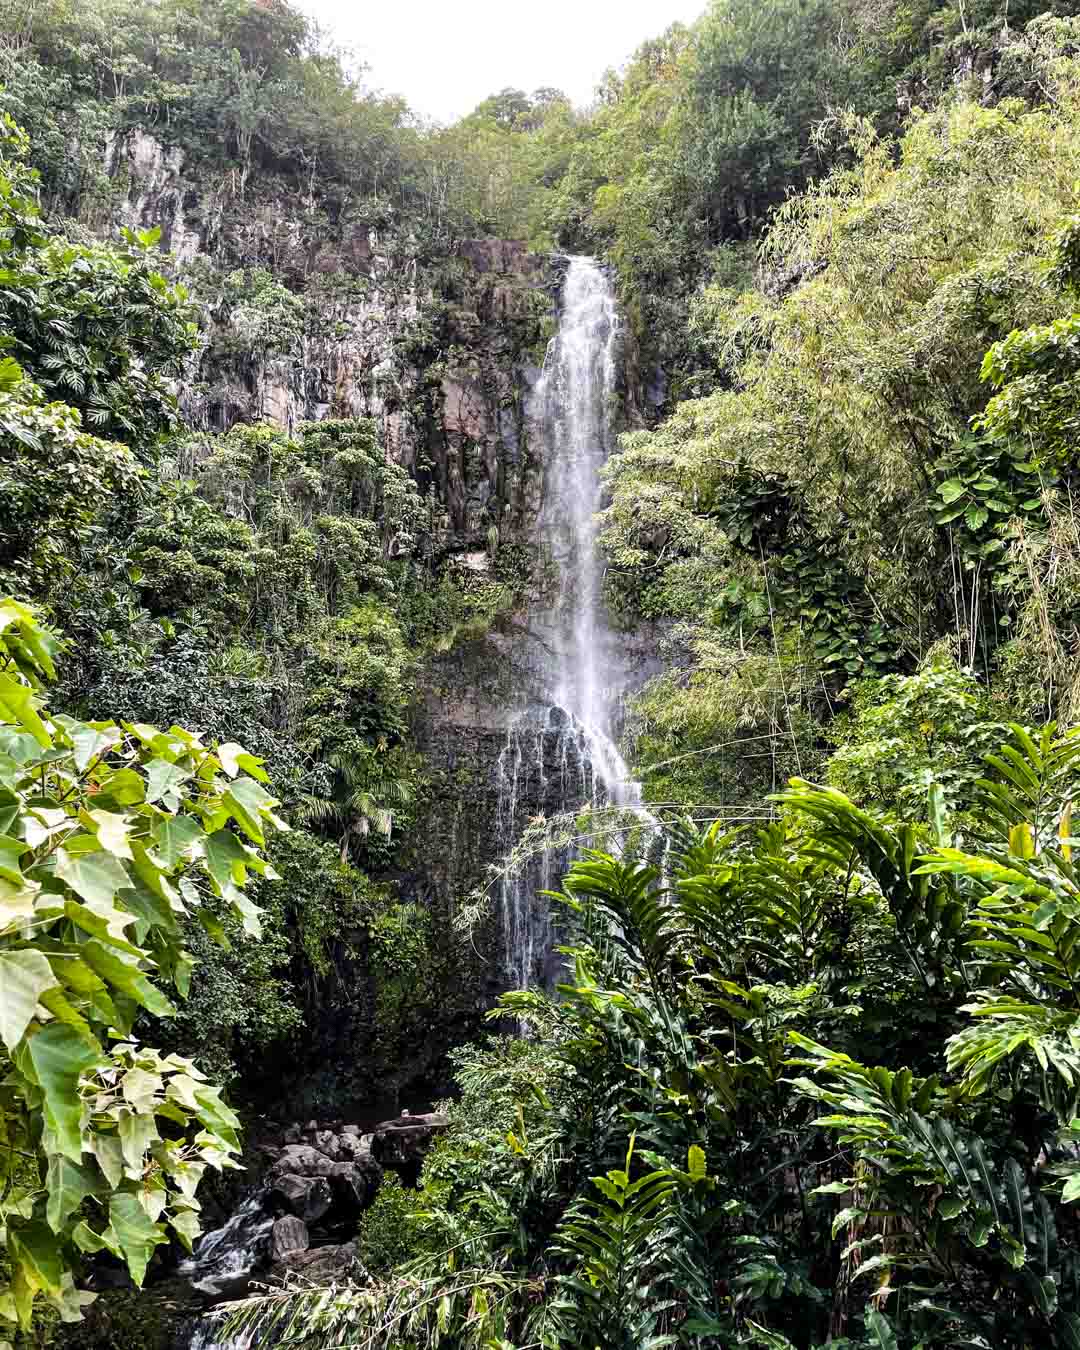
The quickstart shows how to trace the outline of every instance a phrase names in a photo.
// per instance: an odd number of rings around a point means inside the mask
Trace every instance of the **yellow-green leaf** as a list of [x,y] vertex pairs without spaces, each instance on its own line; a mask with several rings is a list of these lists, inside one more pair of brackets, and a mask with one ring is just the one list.
[[109,1211],[111,1235],[125,1260],[132,1278],[141,1288],[147,1265],[155,1247],[167,1240],[163,1227],[151,1221],[133,1193],[121,1192],[114,1195],[110,1202]]
[[119,890],[131,886],[130,878],[122,863],[115,857],[102,849],[89,853],[70,854],[61,847],[56,854],[56,875],[79,895],[92,910],[101,907],[112,908],[113,899]]
[[133,858],[128,838],[130,825],[128,818],[123,815],[103,810],[90,810],[88,814],[92,822],[102,849],[116,857],[128,860]]
[[0,951],[0,1036],[10,1053],[19,1042],[33,1019],[36,1006],[43,992],[59,984],[42,952],[31,949],[11,951]]
[[55,1133],[59,1147],[64,1155],[76,1162],[81,1161],[83,1150],[81,1132],[82,1104],[78,1092],[79,1081],[82,1074],[100,1062],[100,1050],[70,1027],[59,1023],[52,1023],[39,1031],[29,1039],[28,1050],[37,1079],[45,1094],[44,1111],[47,1124]]

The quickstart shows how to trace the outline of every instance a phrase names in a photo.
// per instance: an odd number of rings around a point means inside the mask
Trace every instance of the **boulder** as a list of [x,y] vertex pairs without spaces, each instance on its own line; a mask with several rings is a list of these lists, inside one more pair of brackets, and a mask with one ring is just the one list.
[[270,1195],[272,1200],[283,1207],[292,1215],[306,1223],[312,1223],[322,1218],[330,1209],[333,1199],[331,1184],[326,1176],[313,1177],[285,1174],[275,1178],[271,1184]]
[[361,1127],[355,1124],[347,1124],[342,1127],[341,1134],[345,1136],[360,1136],[362,1132]]
[[274,1260],[281,1260],[290,1254],[296,1252],[306,1252],[311,1245],[307,1225],[299,1218],[291,1215],[280,1217],[274,1224],[271,1236],[271,1255]]
[[359,1162],[344,1162],[336,1164],[334,1172],[329,1178],[336,1215],[339,1210],[352,1216],[367,1208],[374,1200],[382,1180],[382,1168],[372,1158]]
[[344,1134],[339,1137],[338,1150],[338,1161],[363,1161],[371,1157],[373,1135]]
[[282,1150],[271,1174],[291,1174],[299,1176],[328,1176],[335,1160],[309,1144],[288,1145]]
[[424,1156],[437,1136],[449,1127],[449,1117],[435,1112],[416,1115],[403,1115],[381,1123],[375,1129],[371,1147],[372,1156],[383,1166],[408,1173],[416,1174]]
[[315,1137],[314,1144],[316,1148],[334,1161],[341,1161],[338,1136],[330,1130],[319,1130]]
[[285,1131],[283,1137],[283,1141],[285,1145],[292,1145],[299,1144],[301,1140],[301,1126],[297,1123],[289,1126]]
[[280,1262],[289,1271],[302,1271],[306,1279],[316,1284],[332,1282],[343,1277],[351,1271],[358,1262],[358,1250],[355,1243],[348,1243],[338,1246],[325,1246],[303,1252],[295,1251],[288,1254]]

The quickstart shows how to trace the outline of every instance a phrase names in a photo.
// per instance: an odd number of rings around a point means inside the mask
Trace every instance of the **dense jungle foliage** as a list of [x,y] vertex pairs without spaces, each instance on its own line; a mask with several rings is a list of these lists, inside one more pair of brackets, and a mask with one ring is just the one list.
[[[777,819],[756,833],[672,824],[665,870],[594,851],[570,870],[562,894],[569,971],[557,1003],[531,992],[504,997],[534,1035],[461,1051],[454,1129],[429,1157],[418,1193],[386,1188],[362,1223],[361,1253],[372,1278],[360,1288],[276,1293],[243,1304],[232,1325],[305,1345],[602,1346],[1075,1346],[1080,1329],[1077,1289],[1076,1004],[1077,879],[1070,822],[1080,754],[1077,734],[979,725],[995,746],[982,771],[969,737],[944,737],[968,779],[952,799],[934,782],[921,821],[860,807],[838,790],[796,779],[776,800]],[[910,690],[900,685],[891,710],[900,715]]]
[[[298,425],[292,437],[271,425],[237,425],[224,437],[201,437],[195,478],[180,476],[194,456],[173,389],[199,339],[195,306],[186,291],[156,270],[155,236],[128,231],[119,245],[73,241],[40,216],[24,132],[5,114],[0,164],[0,305],[4,332],[0,379],[4,513],[0,573],[6,593],[39,606],[67,639],[58,669],[61,705],[82,715],[188,727],[214,742],[242,738],[261,759],[299,830],[273,843],[274,863],[290,884],[265,890],[266,926],[261,943],[229,946],[199,967],[193,994],[169,1032],[179,1048],[198,1049],[203,1066],[228,1079],[246,1061],[249,1086],[258,1082],[261,1053],[280,1053],[351,953],[374,968],[387,1055],[419,1007],[401,1008],[403,975],[423,981],[435,958],[423,940],[369,949],[365,929],[381,923],[388,935],[410,914],[376,878],[387,871],[426,791],[423,770],[407,736],[407,713],[423,653],[503,608],[512,590],[496,581],[474,586],[432,563],[428,546],[431,509],[407,472],[386,461],[367,418]],[[196,949],[209,959],[211,940],[195,933]]]
[[[450,360],[461,240],[502,237],[612,262],[656,416],[626,434],[608,467],[603,539],[611,610],[662,635],[662,670],[628,709],[627,743],[655,821],[626,840],[583,818],[593,842],[557,895],[566,965],[558,996],[507,994],[493,1016],[526,1032],[459,1048],[450,1130],[427,1159],[418,1191],[387,1183],[359,1226],[362,1275],[332,1288],[284,1288],[234,1309],[234,1327],[270,1344],[517,1347],[1080,1347],[1080,889],[1072,818],[1080,777],[1080,530],[1074,505],[1080,322],[1080,14],[1063,0],[713,0],[699,22],[649,42],[579,110],[557,90],[501,90],[453,127],[428,126],[396,98],[375,94],[309,20],[280,0],[0,0],[0,1322],[19,1345],[45,1343],[83,1313],[90,1262],[111,1255],[140,1283],[159,1248],[198,1236],[203,1173],[236,1166],[242,1114],[274,1107],[272,1066],[304,1055],[320,1008],[362,1005],[368,1037],[332,1100],[362,1098],[447,1011],[438,1000],[474,950],[475,934],[446,930],[398,888],[434,788],[409,721],[432,659],[520,604],[530,570],[495,530],[483,575],[448,556],[445,487],[427,460],[398,464],[371,419],[326,400],[319,420],[264,421],[250,390],[294,378],[311,343],[336,339],[371,293],[365,250],[375,238],[403,297],[420,275],[437,301],[393,336],[435,389]],[[172,236],[116,224],[132,204],[117,150],[138,132],[199,185],[203,216],[193,249],[181,191]]]

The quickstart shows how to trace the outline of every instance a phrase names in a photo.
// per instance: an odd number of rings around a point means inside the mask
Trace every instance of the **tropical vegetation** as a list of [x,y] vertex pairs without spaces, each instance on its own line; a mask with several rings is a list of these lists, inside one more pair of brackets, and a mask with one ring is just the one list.
[[[585,110],[554,88],[498,90],[454,126],[434,126],[384,93],[286,0],[0,0],[0,1333],[21,1348],[60,1341],[94,1301],[88,1277],[112,1268],[139,1286],[196,1239],[227,1188],[207,1174],[240,1169],[248,1120],[344,1110],[410,1070],[450,1090],[449,1124],[414,1188],[388,1181],[356,1227],[359,1267],[334,1285],[288,1282],[229,1308],[231,1330],[271,1345],[643,1349],[665,1345],[854,1350],[1080,1347],[1080,842],[1078,396],[1080,385],[1080,7],[1063,0],[715,0],[611,70]],[[491,401],[501,426],[523,426],[512,379],[537,378],[552,313],[510,270],[476,280],[507,239],[541,253],[590,252],[614,267],[633,376],[600,524],[611,616],[654,647],[653,677],[628,701],[622,746],[644,788],[633,828],[603,808],[532,823],[523,843],[583,845],[553,895],[562,964],[556,987],[493,995],[491,904],[460,894],[438,910],[447,841],[427,836],[439,800],[467,816],[483,798],[465,740],[437,748],[420,731],[423,706],[492,692],[471,654],[493,628],[505,650],[550,569],[510,475],[529,455],[516,441],[488,496],[464,485],[485,447],[463,414],[453,440],[436,423],[449,393]]]

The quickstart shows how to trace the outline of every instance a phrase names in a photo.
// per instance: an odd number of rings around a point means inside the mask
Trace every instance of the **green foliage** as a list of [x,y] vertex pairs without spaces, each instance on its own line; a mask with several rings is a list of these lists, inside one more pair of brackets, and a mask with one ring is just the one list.
[[642,1346],[658,1347],[675,1343],[676,1337],[657,1334],[668,1308],[654,1296],[652,1281],[673,1236],[670,1213],[678,1182],[667,1168],[629,1179],[635,1144],[632,1135],[624,1167],[592,1179],[603,1199],[584,1198],[559,1231],[564,1251],[575,1261],[581,1261],[580,1272],[565,1281],[563,1302],[556,1307],[562,1313],[565,1330],[579,1344],[599,1343],[615,1350],[634,1350]]
[[165,1056],[131,1038],[137,1013],[168,1018],[175,1010],[159,982],[187,995],[193,962],[183,943],[182,921],[188,917],[219,937],[222,916],[233,915],[257,936],[260,912],[243,891],[249,874],[274,875],[259,851],[279,822],[260,761],[234,742],[207,748],[198,737],[176,726],[165,732],[141,723],[86,722],[47,711],[38,692],[54,675],[55,640],[25,607],[9,599],[0,604],[0,807],[4,828],[0,874],[0,1034],[6,1066],[0,1122],[4,1143],[3,1218],[10,1284],[0,1294],[0,1315],[27,1327],[39,1293],[54,1305],[63,1320],[78,1320],[85,1297],[72,1283],[77,1254],[106,1250],[123,1259],[139,1285],[155,1248],[175,1234],[189,1249],[200,1228],[195,1191],[205,1168],[235,1165],[238,1119],[195,1066],[177,1055]]
[[[754,836],[683,825],[670,829],[666,871],[595,852],[573,865],[564,882],[567,969],[558,1004],[528,992],[505,996],[504,1010],[526,1021],[535,1039],[462,1052],[452,1128],[428,1159],[416,1204],[391,1193],[386,1211],[401,1214],[409,1249],[391,1272],[382,1216],[373,1225],[381,1269],[358,1290],[337,1289],[332,1303],[342,1323],[388,1347],[404,1329],[465,1346],[495,1334],[511,1344],[858,1346],[1072,1346],[1076,1328],[1075,1130],[1078,900],[1071,811],[1080,776],[1080,738],[1014,726],[986,757],[980,782],[962,781],[965,814],[947,817],[941,783],[931,783],[927,825],[859,807],[838,791],[795,780],[780,800],[781,818]],[[884,689],[859,712],[871,732],[937,708],[944,743],[959,742],[977,711],[954,672],[936,666]],[[240,1320],[268,1331],[288,1317],[301,1338],[329,1334],[320,1310],[288,1294],[244,1304]],[[850,1339],[829,1338],[839,1321]]]
[[[423,782],[419,759],[404,744],[418,658],[425,647],[452,643],[465,625],[486,623],[508,600],[503,584],[480,596],[450,570],[436,580],[428,562],[430,511],[409,474],[385,456],[369,419],[327,420],[286,434],[271,426],[236,426],[226,436],[161,440],[177,424],[172,385],[193,339],[186,302],[149,265],[155,237],[128,238],[124,250],[69,244],[37,217],[23,134],[5,121],[2,222],[12,339],[21,364],[8,357],[0,381],[0,460],[10,525],[0,546],[0,566],[17,592],[46,603],[73,636],[62,705],[91,720],[113,709],[132,724],[186,725],[224,743],[243,736],[273,768],[284,797],[306,809],[311,827],[373,873],[390,868],[417,814]],[[294,863],[306,850],[319,884],[290,864],[290,897],[266,896],[268,931],[257,948],[238,940],[238,925],[224,914],[213,936],[184,922],[185,938],[201,962],[195,997],[170,1028],[171,1044],[243,1091],[257,1091],[261,1058],[319,1020],[342,961],[353,979],[374,984],[365,1034],[397,1044],[394,1019],[416,1011],[416,970],[367,971],[366,922],[387,902],[368,877],[327,860],[311,835],[285,853]],[[310,316],[293,293],[266,267],[235,271],[222,297],[243,348],[266,360],[303,337]],[[425,939],[421,985],[426,999],[438,997],[437,964]],[[120,437],[115,445],[80,431],[80,414]],[[62,392],[70,403],[52,405],[28,372]],[[132,5],[124,20],[138,27],[148,12]]]
[[982,768],[982,758],[1000,738],[1005,727],[993,718],[993,707],[977,683],[938,652],[913,676],[888,676],[856,685],[851,715],[832,732],[839,745],[828,764],[828,782],[861,804],[871,803],[909,819],[920,819],[928,808],[931,785],[940,789],[942,805],[951,813],[965,809]]
[[[1045,175],[1047,155],[1076,166],[1076,71],[1070,59],[1040,66],[1053,105],[1035,110],[1016,100],[985,108],[963,100],[913,117],[895,147],[856,119],[843,121],[851,161],[777,210],[761,249],[763,271],[753,292],[718,283],[698,303],[697,323],[723,387],[706,398],[684,402],[661,427],[627,435],[607,471],[613,502],[604,517],[610,597],[630,617],[680,619],[670,667],[639,704],[638,761],[657,764],[654,801],[719,799],[730,806],[754,796],[752,753],[762,771],[803,772],[855,679],[918,669],[941,642],[1027,717],[1073,717],[1078,706],[1071,638],[1075,625],[1075,456],[1071,453],[1073,174]],[[868,748],[865,766],[881,773],[880,758]]]
[[807,711],[821,685],[817,669],[799,643],[786,637],[781,643],[779,664],[772,649],[764,645],[742,646],[685,624],[674,629],[663,652],[668,670],[650,682],[632,704],[629,726],[635,763],[651,803],[683,805],[688,809],[715,803],[734,810],[760,809],[761,794],[777,790],[795,772],[813,772],[821,757],[819,725]]
[[73,572],[73,557],[81,544],[91,539],[103,501],[113,494],[132,492],[137,482],[137,464],[127,447],[93,437],[82,430],[78,413],[68,405],[46,402],[43,391],[26,377],[20,366],[10,357],[0,359],[0,485],[5,501],[5,527],[0,544],[0,572],[7,586],[25,597],[39,594],[44,586],[64,582]]
[[6,112],[0,121],[0,252],[5,266],[0,274],[0,323],[4,331],[3,347],[50,396],[76,408],[96,432],[146,448],[176,425],[176,405],[169,383],[194,348],[194,328],[183,288],[170,286],[150,261],[158,233],[138,235],[126,230],[123,248],[79,245],[48,234],[37,220],[36,175],[24,167],[29,144]]
[[[44,202],[100,227],[131,187],[115,169],[147,142],[211,192],[203,239],[221,263],[198,268],[207,370],[292,376],[311,336],[345,339],[371,313],[365,248],[377,233],[418,294],[432,265],[447,298],[394,339],[435,390],[457,343],[452,241],[479,231],[606,255],[619,281],[654,406],[694,393],[665,424],[631,433],[610,469],[606,535],[611,596],[627,617],[667,620],[665,669],[630,710],[633,748],[667,839],[663,868],[637,863],[632,849],[583,857],[565,878],[561,999],[515,994],[500,1009],[531,1033],[460,1053],[452,1129],[428,1159],[419,1193],[387,1187],[360,1234],[372,1278],[358,1289],[274,1294],[240,1313],[251,1328],[301,1344],[624,1346],[1077,1346],[1077,894],[1072,837],[1076,736],[1002,728],[1005,707],[1075,721],[1080,529],[1074,511],[1080,98],[1073,5],[989,0],[714,0],[700,22],[646,43],[581,114],[554,90],[502,90],[453,128],[420,129],[399,102],[365,94],[287,3],[0,3],[7,105],[32,127]],[[46,600],[76,638],[63,715],[49,718],[23,690],[48,653],[30,631],[8,642],[12,778],[20,797],[0,864],[15,936],[0,948],[0,1033],[11,1057],[8,1217],[13,1309],[25,1317],[32,1285],[73,1316],[72,1243],[121,1251],[139,1273],[168,1229],[192,1236],[197,1211],[172,1166],[228,1161],[235,1122],[188,1062],[126,1040],[134,1010],[163,1015],[166,983],[195,991],[166,1034],[224,1075],[312,1039],[324,1004],[360,1079],[430,1032],[457,960],[426,909],[370,878],[397,872],[424,807],[424,770],[407,743],[420,659],[484,628],[525,589],[529,559],[494,532],[490,576],[435,563],[439,508],[379,445],[373,421],[331,419],[286,433],[265,424],[176,440],[171,386],[194,342],[186,299],[151,267],[152,233],[110,249],[42,226],[24,137],[6,120],[0,176],[0,482],[7,509],[0,564],[13,592]],[[261,832],[260,759],[312,830],[268,846],[286,885],[238,891],[261,837],[214,861],[229,820]],[[23,876],[64,906],[30,933]],[[516,354],[543,343],[533,311],[507,324]],[[397,395],[371,368],[356,378],[390,410]],[[238,941],[258,902],[268,911],[259,947]],[[80,766],[84,731],[106,739]]]
[[147,258],[153,240],[128,237],[125,249],[76,246],[46,233],[35,206],[36,176],[26,168],[27,139],[7,113],[0,115],[0,418],[0,483],[5,501],[5,528],[0,546],[0,568],[8,586],[29,597],[73,574],[73,556],[91,535],[106,499],[134,492],[139,470],[131,449],[83,430],[84,421],[102,436],[117,437],[142,452],[175,423],[175,402],[169,383],[194,342],[183,292],[169,286]]
[[417,1255],[422,1229],[422,1197],[405,1187],[393,1173],[384,1178],[372,1206],[362,1215],[358,1240],[360,1260],[365,1269],[377,1276],[385,1275]]
[[852,64],[835,58],[844,6],[819,1],[775,0],[760,5],[747,0],[716,0],[706,13],[697,36],[695,65],[689,91],[685,149],[687,175],[695,180],[703,209],[715,232],[731,235],[752,229],[786,192],[802,188],[814,165],[809,133],[830,107],[846,105],[854,92]]
[[[20,34],[12,62],[19,74],[9,95],[39,145],[44,185],[50,197],[77,209],[85,189],[109,199],[93,160],[106,134],[122,135],[133,128],[157,128],[193,158],[229,180],[228,205],[237,208],[255,172],[278,177],[285,191],[315,190],[320,199],[312,208],[327,212],[385,188],[411,189],[416,168],[415,134],[402,124],[406,110],[400,100],[361,93],[335,54],[322,46],[311,21],[286,3],[259,5],[218,0],[195,11],[181,2],[152,7],[135,0],[117,6],[89,0],[26,11],[14,0],[3,12],[5,30]],[[88,140],[71,151],[71,135],[77,128]]]

